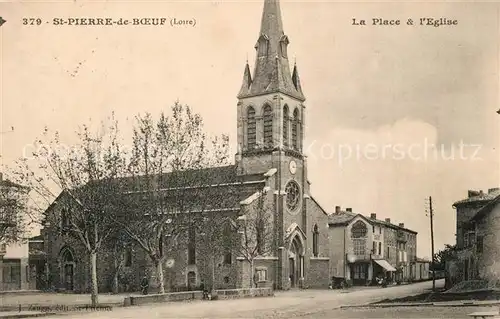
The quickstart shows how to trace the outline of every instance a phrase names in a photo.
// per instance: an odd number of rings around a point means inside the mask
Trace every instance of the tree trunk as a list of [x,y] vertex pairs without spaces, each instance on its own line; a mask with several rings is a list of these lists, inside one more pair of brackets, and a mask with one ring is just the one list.
[[211,266],[212,270],[212,290],[215,290],[215,267],[216,261],[215,254],[212,258],[212,268]]
[[98,304],[98,291],[97,270],[97,252],[94,251],[90,253],[91,279],[91,303],[92,307],[96,307]]
[[156,260],[155,263],[158,281],[159,287],[159,294],[164,294],[165,292],[164,278],[163,269],[163,263],[161,258],[160,260]]
[[255,285],[254,278],[254,262],[253,257],[250,261],[250,284],[251,282],[250,288],[254,288],[254,283]]
[[121,268],[121,260],[117,260],[115,256],[114,264],[115,268],[115,270],[113,278],[113,293],[117,294],[118,292],[119,294],[119,281],[118,279]]

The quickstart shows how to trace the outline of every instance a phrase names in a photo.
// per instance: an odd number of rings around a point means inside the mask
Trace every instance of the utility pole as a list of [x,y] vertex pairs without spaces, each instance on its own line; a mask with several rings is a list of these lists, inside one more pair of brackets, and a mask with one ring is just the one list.
[[429,200],[429,209],[430,223],[431,243],[432,264],[432,283],[433,281],[432,288],[434,292],[435,290],[435,261],[434,244],[434,240],[433,221],[433,211],[432,202],[432,198],[430,195]]

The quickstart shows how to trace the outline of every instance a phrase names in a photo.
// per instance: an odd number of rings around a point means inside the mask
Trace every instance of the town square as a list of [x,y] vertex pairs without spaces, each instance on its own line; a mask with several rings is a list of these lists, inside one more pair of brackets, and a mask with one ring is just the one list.
[[[15,318],[69,316],[73,318],[324,318],[499,318],[500,280],[500,215],[498,84],[497,46],[487,31],[495,28],[494,5],[419,8],[416,16],[430,16],[431,10],[455,12],[448,18],[403,19],[404,14],[381,15],[377,6],[344,3],[261,0],[253,2],[129,4],[136,11],[132,16],[123,4],[54,4],[54,13],[37,3],[26,7],[34,13],[21,16],[15,4],[0,4],[2,48],[2,78],[14,73],[12,80],[2,82],[2,165],[0,175],[0,317]],[[36,44],[48,33],[65,40],[52,43],[50,48]],[[248,52],[245,60],[230,52],[242,47]],[[30,67],[38,71],[39,81],[29,79]],[[27,52],[40,47],[40,57],[33,58]],[[317,14],[318,23],[306,23],[312,14]],[[331,28],[329,14],[336,15],[335,28]],[[173,13],[152,17],[168,8]],[[442,27],[417,29],[418,24]],[[239,15],[241,23],[227,24]]]

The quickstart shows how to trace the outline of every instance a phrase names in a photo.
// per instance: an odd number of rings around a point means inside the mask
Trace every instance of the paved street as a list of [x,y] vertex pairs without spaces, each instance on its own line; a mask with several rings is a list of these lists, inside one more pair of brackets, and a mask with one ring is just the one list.
[[[385,313],[389,314],[389,318],[402,318],[402,314],[393,308],[380,309],[374,312],[373,309],[363,311],[358,309],[338,310],[337,308],[342,305],[358,305],[376,301],[387,298],[393,298],[418,294],[432,287],[432,282],[425,282],[411,285],[397,286],[385,288],[370,288],[362,290],[353,290],[347,293],[336,290],[310,290],[283,292],[277,292],[275,297],[252,299],[241,299],[221,301],[205,301],[179,302],[149,305],[140,307],[116,308],[110,312],[72,313],[71,318],[150,318],[287,318],[291,317],[314,318],[361,318],[365,314],[370,314],[370,318],[383,318]],[[419,316],[423,313],[412,309],[409,313]],[[472,308],[465,308],[465,314],[472,312]],[[423,315],[418,318],[432,318],[428,315]],[[443,285],[443,281],[438,281],[438,287]],[[435,308],[425,308],[430,311]],[[61,317],[46,317],[56,319]]]
[[494,308],[488,307],[398,307],[396,308],[380,308],[376,309],[372,308],[340,310],[331,310],[317,313],[310,315],[302,316],[303,319],[330,318],[350,318],[348,319],[369,318],[394,318],[417,319],[433,319],[444,318],[463,319],[470,318],[467,314],[480,311],[493,311],[498,309],[498,307]]

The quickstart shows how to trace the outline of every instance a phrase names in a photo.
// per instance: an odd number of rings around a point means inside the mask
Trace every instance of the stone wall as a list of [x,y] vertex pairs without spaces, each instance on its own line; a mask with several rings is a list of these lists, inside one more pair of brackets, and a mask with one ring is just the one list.
[[483,244],[482,253],[477,256],[479,274],[483,279],[490,280],[500,281],[500,208],[500,204],[497,204],[490,213],[489,212],[481,223],[482,228],[478,232],[478,236],[483,236]]
[[320,258],[322,257],[317,258],[311,257],[310,260],[308,275],[305,285],[306,288],[328,288],[330,282],[329,263],[329,258]]
[[274,296],[274,290],[270,287],[262,287],[264,288],[241,289],[219,290],[216,291],[217,299],[221,300],[230,299],[244,298],[253,297],[267,297]]
[[330,277],[334,276],[337,277],[344,277],[348,278],[348,272],[344,269],[344,265],[348,262],[345,259],[345,254],[347,251],[347,241],[346,244],[346,251],[344,251],[344,246],[345,236],[344,238],[345,227],[339,226],[333,227],[333,226],[329,228],[329,256],[330,260],[329,264],[330,270]]

